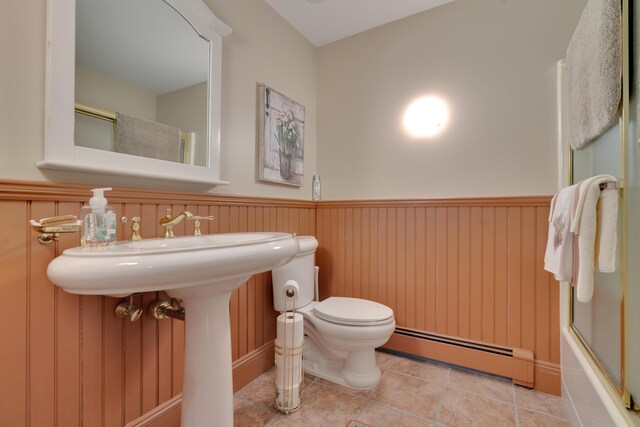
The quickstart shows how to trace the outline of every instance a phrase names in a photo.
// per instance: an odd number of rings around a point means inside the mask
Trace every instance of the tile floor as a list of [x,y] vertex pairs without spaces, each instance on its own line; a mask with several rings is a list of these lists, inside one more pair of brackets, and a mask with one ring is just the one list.
[[274,409],[275,387],[274,382],[275,370],[270,370],[236,393],[234,401],[235,427],[271,426],[282,427],[424,427],[491,426],[543,427],[570,426],[564,414],[559,397],[512,385],[509,381],[434,363],[378,352],[377,358],[383,374],[380,384],[373,390],[357,391],[305,374],[302,408],[291,415],[283,415]]

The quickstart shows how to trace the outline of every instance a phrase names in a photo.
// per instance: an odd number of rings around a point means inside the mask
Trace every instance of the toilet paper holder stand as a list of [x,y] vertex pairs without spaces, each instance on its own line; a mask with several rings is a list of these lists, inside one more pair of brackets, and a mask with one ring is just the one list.
[[276,395],[274,405],[277,410],[286,414],[294,413],[302,406],[301,396],[303,377],[303,360],[304,336],[302,315],[296,313],[296,299],[299,293],[299,286],[295,281],[289,280],[285,285],[283,291],[285,295],[285,311],[278,316],[277,335],[275,342],[276,382]]

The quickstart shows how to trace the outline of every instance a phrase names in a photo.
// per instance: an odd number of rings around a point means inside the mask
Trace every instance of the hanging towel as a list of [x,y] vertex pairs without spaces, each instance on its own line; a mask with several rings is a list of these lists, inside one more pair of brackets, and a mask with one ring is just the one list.
[[173,127],[120,113],[117,113],[117,151],[121,153],[176,162],[181,162],[180,151],[180,129]]
[[603,189],[600,194],[600,198],[597,207],[596,246],[597,250],[596,264],[595,266],[601,273],[612,273],[616,271],[617,235],[618,203],[619,193],[617,189]]
[[549,221],[548,237],[544,260],[544,266],[545,270],[553,273],[556,279],[560,281],[571,281],[573,269],[573,235],[570,231],[574,201],[577,197],[578,184],[563,189],[553,197],[548,221]]
[[618,192],[614,189],[601,191],[600,184],[616,180],[613,176],[605,175],[599,175],[580,182],[578,199],[570,230],[578,236],[577,261],[576,272],[573,278],[578,301],[585,303],[590,301],[593,295],[594,279],[594,272],[597,265],[601,272],[615,272],[617,235]]
[[568,141],[574,150],[582,149],[591,141],[602,134],[617,121],[621,90],[622,47],[621,38],[621,9],[620,0],[589,0],[568,46],[566,59],[567,81]]

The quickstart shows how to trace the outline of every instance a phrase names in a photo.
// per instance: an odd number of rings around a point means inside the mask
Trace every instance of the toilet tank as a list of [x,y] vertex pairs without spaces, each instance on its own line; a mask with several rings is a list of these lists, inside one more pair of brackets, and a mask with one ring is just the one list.
[[314,254],[318,245],[317,240],[312,236],[298,236],[297,238],[300,245],[300,250],[297,256],[289,263],[272,270],[272,283],[273,290],[274,308],[280,312],[293,309],[291,302],[285,307],[284,285],[289,280],[293,280],[298,283],[300,291],[296,298],[295,309],[301,308],[313,301],[315,285],[314,280]]

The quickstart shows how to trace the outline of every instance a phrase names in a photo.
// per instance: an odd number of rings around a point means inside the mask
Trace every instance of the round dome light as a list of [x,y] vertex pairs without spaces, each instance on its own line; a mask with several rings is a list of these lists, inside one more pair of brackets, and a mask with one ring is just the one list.
[[442,100],[434,96],[425,96],[414,101],[409,105],[405,111],[403,119],[403,124],[406,132],[412,136],[418,138],[434,136],[443,128],[447,121],[448,117],[448,107]]

